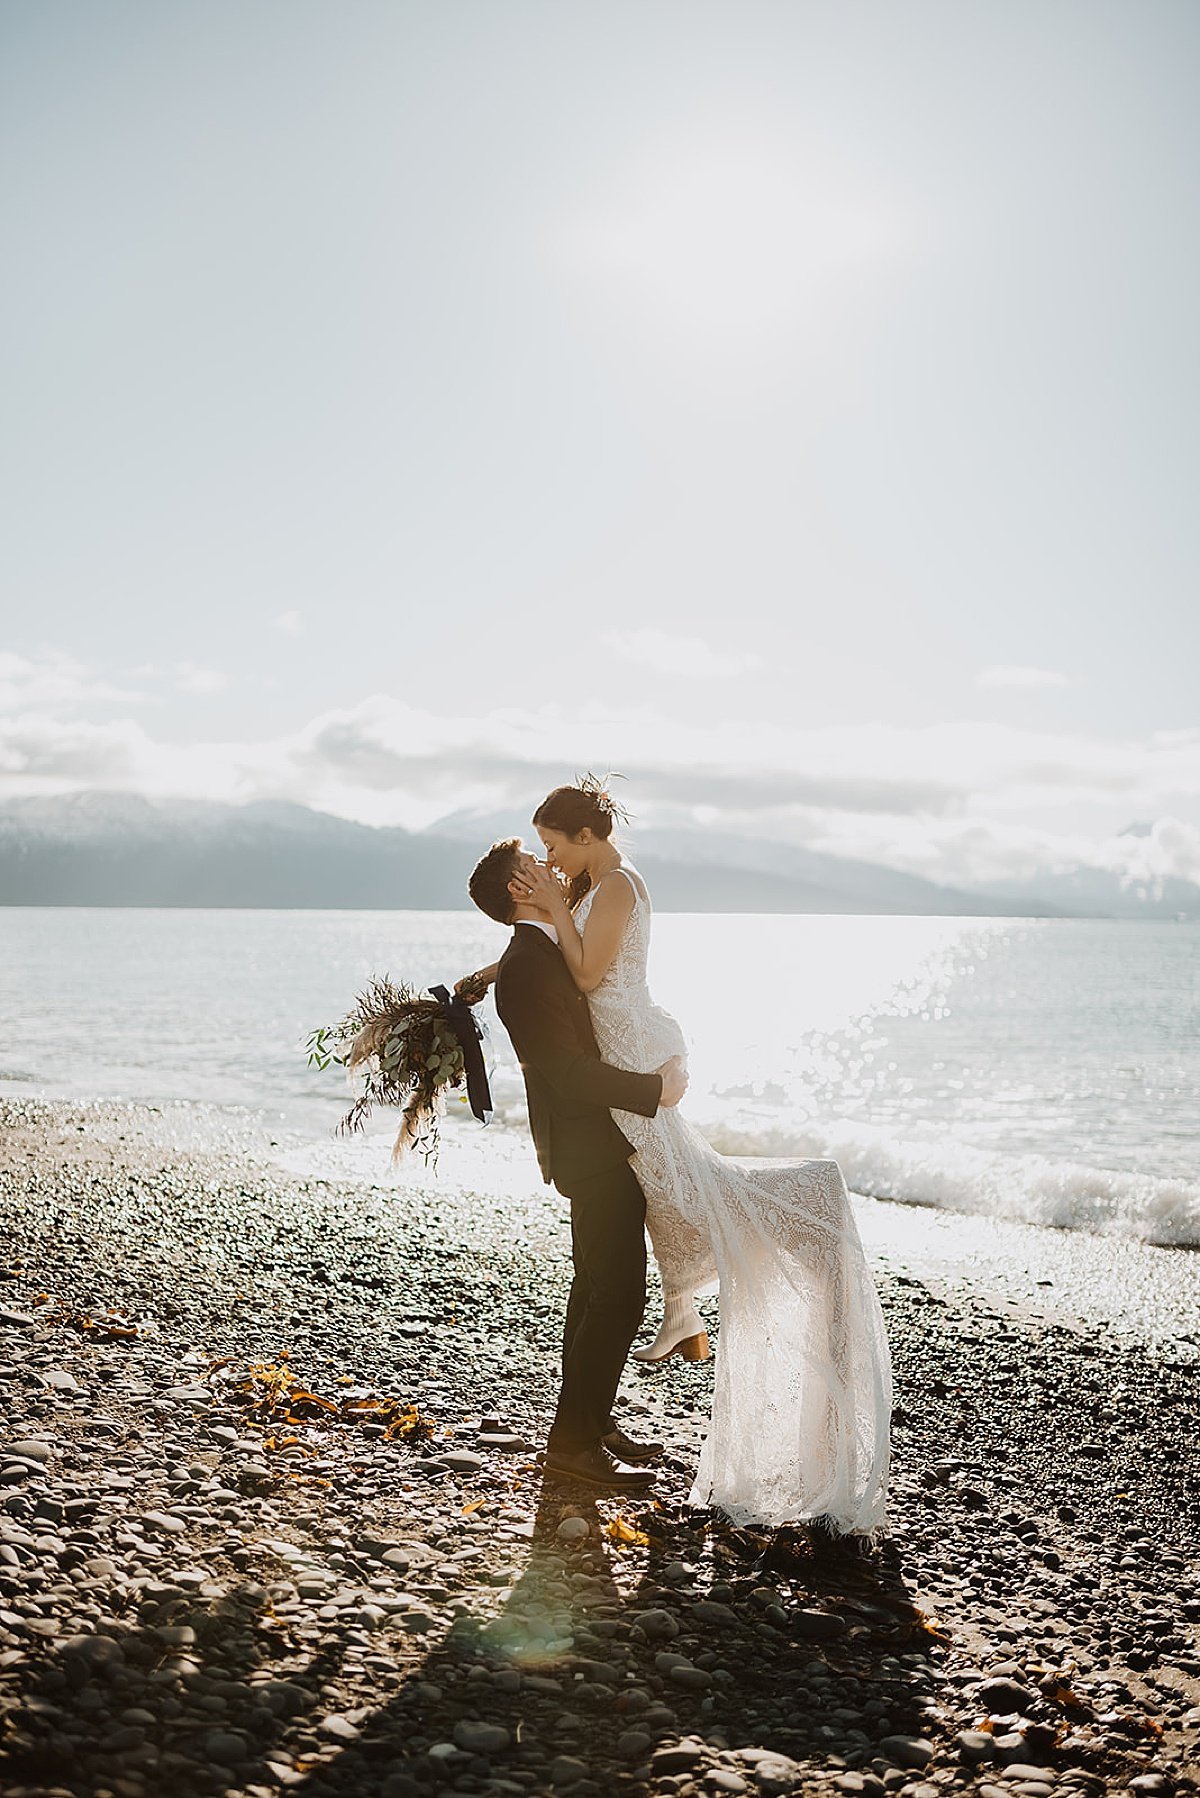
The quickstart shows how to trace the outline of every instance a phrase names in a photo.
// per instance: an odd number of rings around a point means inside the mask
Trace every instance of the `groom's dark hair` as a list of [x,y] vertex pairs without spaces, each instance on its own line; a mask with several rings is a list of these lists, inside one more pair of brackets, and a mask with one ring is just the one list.
[[468,890],[473,902],[487,915],[502,924],[511,924],[514,905],[508,886],[516,867],[517,857],[523,852],[521,839],[516,837],[495,843],[476,865],[469,879]]

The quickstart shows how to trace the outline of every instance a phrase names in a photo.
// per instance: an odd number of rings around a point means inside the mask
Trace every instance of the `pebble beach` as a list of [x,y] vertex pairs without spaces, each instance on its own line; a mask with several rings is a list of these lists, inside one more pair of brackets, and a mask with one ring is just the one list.
[[[7,1798],[158,1798],[158,1794],[540,1794],[977,1793],[996,1798],[1200,1790],[1200,1334],[1193,1253],[1096,1242],[1093,1258],[1135,1291],[1171,1287],[1168,1325],[1090,1310],[1059,1272],[1061,1233],[1014,1225],[977,1255],[935,1244],[921,1214],[877,1203],[862,1215],[892,1340],[897,1392],[891,1525],[872,1546],[742,1530],[685,1503],[707,1412],[712,1364],[628,1371],[620,1422],[668,1444],[653,1498],[598,1500],[544,1478],[538,1458],[550,1412],[569,1263],[561,1200],[535,1185],[501,1195],[416,1168],[386,1188],[298,1176],[245,1155],[168,1150],[142,1106],[0,1100],[0,1404],[0,1788]],[[995,1273],[1020,1239],[1017,1290]]]

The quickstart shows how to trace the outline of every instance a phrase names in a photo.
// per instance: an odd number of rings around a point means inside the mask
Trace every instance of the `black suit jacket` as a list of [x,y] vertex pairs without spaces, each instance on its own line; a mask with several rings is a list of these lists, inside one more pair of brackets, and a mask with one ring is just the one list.
[[623,1071],[601,1061],[584,995],[579,992],[557,947],[541,929],[519,923],[497,970],[495,1004],[520,1059],[526,1087],[530,1124],[543,1177],[569,1195],[570,1185],[629,1159],[633,1148],[610,1116],[610,1107],[652,1117],[658,1108],[662,1087],[661,1076]]

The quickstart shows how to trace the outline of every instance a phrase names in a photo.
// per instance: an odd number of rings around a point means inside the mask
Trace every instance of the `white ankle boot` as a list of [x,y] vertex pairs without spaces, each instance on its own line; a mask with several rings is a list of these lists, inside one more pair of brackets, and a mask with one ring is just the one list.
[[647,1347],[632,1350],[632,1358],[644,1364],[661,1362],[676,1353],[686,1360],[698,1362],[709,1358],[710,1348],[704,1324],[696,1309],[693,1294],[665,1294],[664,1318],[654,1342]]

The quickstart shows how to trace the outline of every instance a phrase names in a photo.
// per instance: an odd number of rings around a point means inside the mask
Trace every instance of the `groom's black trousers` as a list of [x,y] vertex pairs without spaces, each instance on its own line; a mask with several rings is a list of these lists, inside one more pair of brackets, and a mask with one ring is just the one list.
[[574,1273],[565,1329],[562,1391],[548,1441],[563,1454],[594,1447],[611,1427],[611,1407],[627,1353],[640,1322],[645,1304],[644,1196],[628,1162],[633,1148],[614,1120],[614,1111],[654,1116],[663,1093],[661,1076],[620,1069],[601,1061],[585,997],[577,988],[555,943],[540,929],[519,922],[497,970],[496,1007],[520,1057],[528,1098],[530,1124],[543,1177],[571,1202]]
[[587,1178],[571,1180],[570,1198],[574,1273],[565,1320],[561,1391],[548,1446],[568,1453],[591,1446],[613,1427],[612,1406],[626,1360],[644,1313],[646,1298],[645,1198],[627,1161]]

